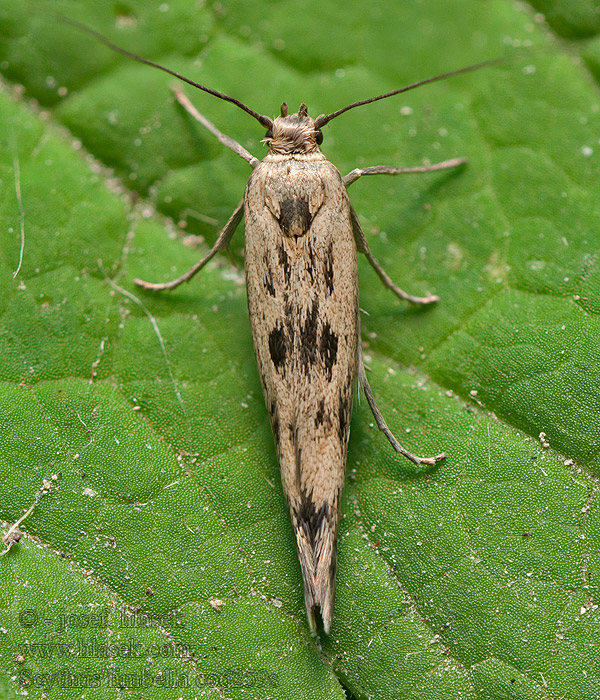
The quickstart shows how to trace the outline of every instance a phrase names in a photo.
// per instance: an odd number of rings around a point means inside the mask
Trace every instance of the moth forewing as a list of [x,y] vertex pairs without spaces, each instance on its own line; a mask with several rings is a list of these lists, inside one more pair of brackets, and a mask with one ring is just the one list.
[[160,65],[124,50],[80,23],[65,20],[123,55],[164,71],[212,95],[237,105],[267,129],[268,155],[260,162],[238,143],[221,132],[195,109],[185,95],[176,89],[176,98],[185,110],[254,168],[243,196],[208,254],[189,271],[171,282],[154,284],[135,279],[137,285],[150,290],[172,289],[192,278],[217,252],[226,248],[243,216],[245,220],[245,264],[248,307],[257,364],[280,463],[282,483],[290,511],[303,576],[306,607],[311,630],[329,632],[332,624],[336,566],[336,546],[355,379],[359,380],[376,421],[394,449],[416,464],[433,464],[446,456],[442,453],[430,458],[417,457],[401,446],[387,426],[379,410],[366,377],[360,343],[357,252],[364,254],[386,287],[402,299],[417,305],[437,302],[437,296],[415,297],[397,287],[372,255],[358,219],[348,199],[346,188],[362,176],[432,171],[460,166],[466,159],[456,158],[433,165],[408,168],[376,166],[352,170],[344,179],[320,151],[323,126],[350,109],[395,95],[425,84],[497,63],[503,59],[491,60],[437,76],[349,105],[312,121],[303,103],[297,113],[289,115],[286,103],[281,105],[281,116],[274,119],[260,114],[236,99],[188,79]]
[[251,175],[245,194],[245,263],[248,306],[257,363],[277,449],[283,487],[289,506],[303,575],[306,606],[311,628],[317,629],[316,610],[320,610],[324,631],[329,632],[332,621],[336,566],[336,545],[354,386],[358,361],[358,276],[357,259],[347,194],[338,170],[319,152],[268,155]]

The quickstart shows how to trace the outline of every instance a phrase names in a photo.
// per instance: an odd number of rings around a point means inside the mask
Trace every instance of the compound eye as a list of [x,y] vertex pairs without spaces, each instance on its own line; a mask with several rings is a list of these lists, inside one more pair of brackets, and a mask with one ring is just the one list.
[[317,131],[316,138],[316,143],[319,145],[321,145],[323,141],[323,134],[321,130],[320,129]]
[[271,129],[269,129],[266,133],[265,138],[269,138],[269,139],[273,137],[273,134]]

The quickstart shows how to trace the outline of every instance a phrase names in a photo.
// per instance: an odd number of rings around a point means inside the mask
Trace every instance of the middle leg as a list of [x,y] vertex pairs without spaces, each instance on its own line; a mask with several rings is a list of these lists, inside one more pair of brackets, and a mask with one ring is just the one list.
[[[358,251],[364,254],[384,285],[400,298],[413,304],[427,305],[439,301],[439,297],[432,295],[421,297],[411,295],[401,289],[394,283],[371,253],[369,246],[355,211],[351,206],[351,216],[354,236]],[[466,158],[455,158],[432,165],[402,168],[396,168],[389,166],[375,166],[364,168],[358,168],[352,171],[343,178],[343,182],[347,187],[364,175],[420,173],[442,170],[462,165],[467,162]]]

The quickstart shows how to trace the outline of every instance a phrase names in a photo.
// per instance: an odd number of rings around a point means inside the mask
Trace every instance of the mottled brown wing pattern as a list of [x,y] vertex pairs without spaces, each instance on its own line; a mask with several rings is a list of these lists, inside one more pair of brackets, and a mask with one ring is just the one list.
[[307,611],[313,628],[317,606],[327,632],[332,621],[336,560],[336,542],[358,353],[358,289],[356,252],[346,192],[337,169],[319,153],[290,157],[268,156],[256,169],[249,180],[245,200],[245,261],[249,312],[257,362],[280,462],[282,481],[293,523],[304,580]]

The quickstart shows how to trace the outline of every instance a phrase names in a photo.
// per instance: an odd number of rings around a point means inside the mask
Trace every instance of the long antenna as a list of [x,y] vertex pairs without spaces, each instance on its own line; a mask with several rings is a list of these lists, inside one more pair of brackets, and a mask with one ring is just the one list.
[[112,50],[139,62],[161,70],[190,85],[228,102],[232,103],[259,121],[262,125],[268,129],[273,128],[273,123],[272,119],[253,110],[243,103],[235,98],[200,84],[168,68],[143,57],[137,55],[111,42],[108,38],[87,26],[75,20],[63,16],[59,16],[60,21],[64,23],[72,26],[90,35],[105,45]]
[[384,94],[350,104],[328,115],[321,115],[315,121],[315,128],[319,129],[333,119],[353,108],[387,98],[408,91],[426,84],[442,80],[454,76],[477,70],[481,68],[501,63],[506,59],[500,56],[500,58],[488,60],[459,69],[437,75]]

